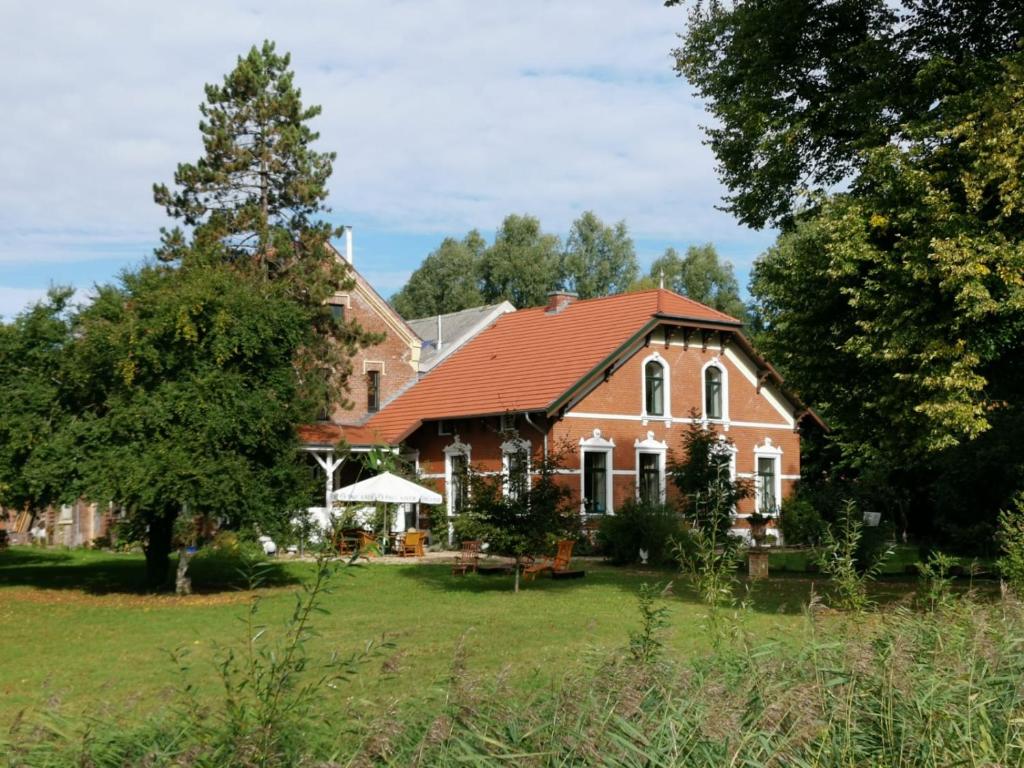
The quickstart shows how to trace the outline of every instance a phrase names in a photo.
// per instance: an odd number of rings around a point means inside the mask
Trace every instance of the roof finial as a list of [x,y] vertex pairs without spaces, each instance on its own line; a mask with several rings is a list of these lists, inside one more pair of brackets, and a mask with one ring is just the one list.
[[664,272],[664,268],[660,269],[660,274],[659,287],[660,289],[664,289],[665,285],[664,284],[664,279],[665,275]]

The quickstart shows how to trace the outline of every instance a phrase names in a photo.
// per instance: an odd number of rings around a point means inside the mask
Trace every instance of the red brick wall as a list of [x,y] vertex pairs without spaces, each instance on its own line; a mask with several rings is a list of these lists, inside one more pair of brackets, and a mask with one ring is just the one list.
[[364,329],[377,333],[385,333],[385,338],[382,343],[360,350],[352,359],[352,373],[349,380],[348,398],[353,404],[352,409],[334,408],[330,418],[334,423],[350,425],[363,423],[368,417],[368,385],[367,372],[370,368],[380,370],[380,407],[384,406],[417,379],[418,358],[414,359],[414,349],[407,338],[403,338],[382,315],[380,309],[375,306],[368,287],[360,277],[358,287],[350,292],[337,294],[336,298],[346,302],[346,317],[357,320]]

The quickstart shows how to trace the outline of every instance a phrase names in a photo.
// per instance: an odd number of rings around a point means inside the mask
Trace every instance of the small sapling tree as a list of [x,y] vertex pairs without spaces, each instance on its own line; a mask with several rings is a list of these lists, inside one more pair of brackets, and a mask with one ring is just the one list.
[[519,592],[521,572],[529,558],[545,551],[560,537],[574,537],[578,532],[579,516],[571,503],[572,492],[558,480],[557,472],[563,465],[564,448],[543,455],[530,468],[524,445],[523,454],[508,461],[512,470],[498,475],[488,475],[472,471],[469,478],[470,488],[468,507],[455,521],[456,532],[487,542],[489,552],[515,558],[514,591]]

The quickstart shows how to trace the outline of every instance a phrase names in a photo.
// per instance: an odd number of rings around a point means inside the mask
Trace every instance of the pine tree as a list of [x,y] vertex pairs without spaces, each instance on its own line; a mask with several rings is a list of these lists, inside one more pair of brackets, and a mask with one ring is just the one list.
[[199,125],[205,152],[196,162],[177,165],[174,190],[163,184],[154,184],[154,200],[191,231],[191,240],[180,226],[163,230],[157,257],[164,261],[223,260],[256,270],[272,280],[284,280],[291,296],[313,310],[313,333],[296,362],[305,383],[318,393],[318,399],[344,402],[344,390],[350,371],[349,359],[359,347],[377,340],[352,321],[335,321],[325,301],[338,290],[351,290],[354,284],[351,271],[330,245],[330,238],[339,236],[341,231],[320,217],[327,212],[327,184],[336,154],[315,151],[312,146],[319,136],[308,123],[322,112],[319,106],[304,106],[291,69],[289,54],[277,55],[274,43],[266,40],[260,48],[253,46],[219,85],[207,84]]

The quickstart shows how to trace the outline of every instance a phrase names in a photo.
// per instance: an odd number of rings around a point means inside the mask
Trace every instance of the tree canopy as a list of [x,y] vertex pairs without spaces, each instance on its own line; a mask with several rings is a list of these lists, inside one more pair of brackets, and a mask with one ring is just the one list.
[[350,290],[354,284],[350,269],[329,244],[342,230],[326,221],[328,185],[336,153],[316,151],[312,146],[320,136],[309,125],[322,108],[303,105],[301,90],[295,86],[289,54],[277,54],[274,42],[266,41],[238,58],[235,68],[223,78],[223,84],[206,84],[199,126],[205,153],[195,162],[178,164],[172,189],[163,184],[154,184],[154,200],[192,231],[189,238],[180,226],[165,230],[157,255],[162,261],[186,263],[193,259],[252,263],[270,279],[282,281],[293,298],[313,310],[311,321],[315,333],[297,352],[295,363],[302,374],[302,382],[321,399],[345,405],[350,358],[359,347],[379,340],[350,318],[340,321],[333,317],[326,300],[338,290]]
[[429,254],[418,269],[413,272],[405,286],[391,298],[391,304],[404,318],[411,319],[455,312],[484,304],[479,275],[481,259],[487,243],[477,231],[473,230],[461,240],[449,237],[444,239],[438,249]]
[[560,242],[557,236],[543,232],[539,220],[533,216],[512,214],[506,217],[497,231],[493,245],[485,251],[480,262],[481,287],[485,302],[492,303],[508,300],[519,309],[546,304],[548,292],[557,287],[559,274]]
[[807,201],[807,193],[824,192],[859,174],[869,160],[868,150],[937,137],[972,111],[973,97],[1001,78],[1001,59],[1016,53],[1022,29],[1022,9],[1017,0],[904,0],[898,4],[879,0],[840,0],[824,3],[801,0],[765,0],[724,3],[714,0],[699,3],[691,12],[687,31],[676,53],[676,70],[694,86],[715,119],[715,125],[705,129],[727,189],[726,208],[747,225],[786,224]]
[[700,246],[689,246],[682,257],[674,248],[667,248],[663,255],[652,262],[647,278],[640,282],[637,286],[648,287],[659,286],[664,279],[664,287],[742,320],[746,317],[746,307],[739,295],[739,288],[731,263],[721,261],[713,244],[708,243]]
[[[992,476],[998,475],[1002,504],[1021,482],[1003,478],[1003,468],[1020,465],[1000,432],[1021,424],[1022,367],[1019,363],[1024,342],[1024,222],[1020,209],[1021,133],[1024,129],[1021,43],[1024,7],[1008,0],[909,0],[900,4],[846,0],[829,4],[771,0],[764,2],[709,3],[693,10],[677,65],[707,101],[718,125],[708,133],[728,191],[726,207],[751,226],[775,223],[783,228],[777,243],[755,264],[751,288],[761,332],[759,344],[797,390],[823,414],[841,451],[839,467],[880,478],[893,495],[915,498],[919,526],[937,526],[926,510],[940,508],[939,485],[950,490],[952,460],[983,438]],[[959,525],[973,524],[995,509],[959,512]]]
[[174,524],[182,513],[218,521],[221,526],[280,534],[308,495],[309,474],[299,458],[296,426],[314,416],[313,402],[302,397],[292,358],[309,337],[309,313],[278,283],[227,264],[177,267],[150,266],[124,276],[121,285],[103,287],[94,302],[75,319],[75,337],[64,362],[68,401],[76,416],[59,440],[77,457],[80,494],[92,499],[111,499],[124,508],[145,548],[151,584],[158,585],[166,577]]
[[52,289],[46,299],[24,311],[9,324],[0,324],[0,401],[13,407],[0,408],[0,506],[21,509],[39,509],[60,501],[69,468],[57,466],[45,458],[54,436],[66,426],[68,414],[62,403],[61,392],[64,379],[64,353],[72,339],[70,289]]
[[561,279],[563,288],[576,292],[580,300],[610,295],[626,291],[636,279],[639,271],[633,243],[624,220],[612,226],[606,226],[592,211],[585,211],[572,225],[561,261]]

